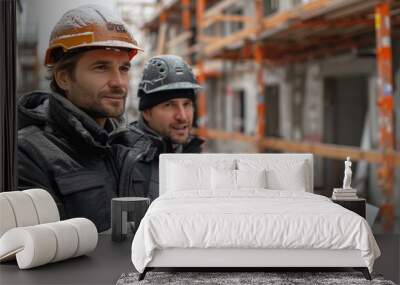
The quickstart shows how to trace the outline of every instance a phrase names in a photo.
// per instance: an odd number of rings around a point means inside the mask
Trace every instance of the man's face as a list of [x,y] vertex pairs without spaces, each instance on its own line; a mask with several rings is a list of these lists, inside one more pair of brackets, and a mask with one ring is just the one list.
[[60,71],[58,83],[61,88],[65,90],[66,97],[75,105],[86,112],[95,119],[121,116],[124,112],[129,80],[128,74],[130,67],[128,52],[113,50],[98,49],[84,52],[79,59],[76,66],[73,79],[66,72]]
[[151,128],[162,136],[165,137],[170,138],[173,143],[183,144],[187,142],[192,126],[193,120],[194,108],[192,100],[185,98],[176,98],[162,103],[144,111],[143,110],[143,115],[149,126]]

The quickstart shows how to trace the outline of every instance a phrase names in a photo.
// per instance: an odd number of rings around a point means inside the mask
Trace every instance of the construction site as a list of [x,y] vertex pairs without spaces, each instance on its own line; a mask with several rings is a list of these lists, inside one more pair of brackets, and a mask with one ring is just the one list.
[[398,237],[400,232],[400,1],[396,0],[137,0],[89,1],[17,0],[16,5],[16,98],[35,89],[49,90],[48,70],[44,66],[44,53],[49,42],[50,29],[65,11],[75,6],[95,2],[113,9],[127,25],[142,49],[131,62],[130,81],[124,116],[127,123],[137,120],[141,113],[138,108],[138,88],[146,61],[154,55],[169,54],[181,56],[191,67],[202,89],[197,92],[193,133],[206,140],[204,153],[313,153],[314,192],[330,198],[334,188],[342,187],[346,159],[350,157],[352,164],[352,186],[366,205],[366,215],[375,236],[380,239],[383,257],[377,268],[392,280],[399,281],[400,245]]
[[[343,161],[349,156],[354,163],[353,187],[371,204],[379,208],[380,225],[385,229],[393,229],[400,214],[400,102],[400,63],[400,3],[396,1],[350,0],[221,0],[201,0],[141,1],[119,0],[113,4],[145,50],[133,61],[134,69],[131,76],[130,96],[127,105],[127,121],[138,118],[136,91],[145,60],[156,54],[174,54],[183,57],[192,67],[203,88],[198,95],[195,126],[196,133],[207,140],[205,152],[228,153],[285,152],[314,154],[314,192],[330,197],[333,189],[342,183],[344,166]],[[37,25],[23,23],[29,16],[21,14],[19,30],[19,75],[27,80],[18,81],[19,94],[37,88],[46,88],[45,70],[39,59]]]
[[[392,229],[400,204],[400,175],[400,155],[399,151],[400,117],[399,91],[395,87],[400,85],[399,57],[400,51],[400,4],[395,1],[281,1],[241,0],[207,1],[176,0],[153,3],[153,11],[140,27],[144,35],[145,58],[158,54],[176,54],[185,58],[193,67],[196,75],[204,87],[198,96],[197,113],[197,134],[207,138],[207,152],[309,152],[315,155],[314,183],[316,192],[330,197],[333,188],[340,186],[343,175],[343,162],[348,155],[355,163],[354,188],[372,204],[379,206],[383,227]],[[119,1],[119,6],[126,21],[132,18],[128,12],[134,8],[138,10],[139,1]],[[150,4],[143,1],[141,9],[149,9]]]

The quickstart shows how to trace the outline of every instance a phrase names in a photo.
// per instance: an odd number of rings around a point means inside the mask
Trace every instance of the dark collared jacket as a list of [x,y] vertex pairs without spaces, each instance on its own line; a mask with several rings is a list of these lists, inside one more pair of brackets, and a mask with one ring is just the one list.
[[111,140],[113,145],[118,145],[117,163],[122,177],[128,177],[121,182],[121,189],[129,189],[131,195],[133,191],[135,196],[148,197],[153,200],[159,196],[159,155],[162,153],[200,153],[202,149],[203,140],[195,136],[191,136],[186,144],[182,145],[174,145],[168,140],[162,137],[150,128],[145,122],[141,116],[138,121],[133,122],[129,124],[127,129],[121,129],[111,135]]
[[94,120],[61,95],[42,92],[34,92],[21,97],[18,103],[18,182],[20,190],[35,187],[47,189],[55,200],[60,212],[61,218],[84,217],[94,222],[99,232],[110,228],[110,199],[119,195],[119,175],[114,157],[114,151],[109,142],[109,132],[116,128],[116,124],[108,119],[104,130]]

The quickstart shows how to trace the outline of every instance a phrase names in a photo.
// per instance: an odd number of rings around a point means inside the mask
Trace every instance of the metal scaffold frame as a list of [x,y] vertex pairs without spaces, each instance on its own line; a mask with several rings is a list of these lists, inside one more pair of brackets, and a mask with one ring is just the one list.
[[[257,85],[257,133],[253,136],[248,136],[241,133],[230,133],[206,128],[207,123],[206,96],[204,90],[200,92],[198,103],[198,135],[215,140],[235,140],[255,143],[261,151],[267,149],[296,152],[310,152],[322,157],[342,160],[351,155],[352,160],[360,160],[381,164],[378,173],[380,184],[384,198],[381,207],[385,228],[392,227],[395,214],[393,201],[394,193],[394,168],[400,166],[400,153],[395,150],[394,122],[393,117],[393,83],[392,50],[390,39],[392,26],[400,27],[400,15],[394,16],[391,23],[391,6],[400,9],[400,4],[393,1],[363,0],[320,0],[308,1],[290,9],[286,9],[267,16],[264,15],[264,0],[252,0],[247,3],[253,7],[254,16],[231,14],[229,8],[238,4],[241,0],[175,0],[159,10],[159,21],[147,23],[144,28],[158,33],[159,38],[164,37],[162,27],[173,13],[179,14],[174,18],[179,18],[183,29],[183,34],[174,40],[187,45],[187,53],[183,55],[192,63],[200,83],[204,84],[208,79],[220,76],[220,72],[208,69],[208,63],[214,60],[231,61],[251,61],[256,63]],[[301,142],[269,137],[265,137],[265,117],[267,110],[265,104],[265,75],[264,69],[265,65],[274,66],[320,58],[341,53],[365,46],[375,46],[377,53],[378,99],[380,138],[380,150],[365,151],[360,148],[320,143]],[[210,34],[210,27],[226,22],[237,23],[242,27],[229,34]],[[192,28],[192,24],[196,24],[195,33]],[[374,32],[376,37],[370,37]]]
[[384,197],[384,201],[381,205],[381,211],[384,222],[384,227],[390,229],[395,218],[394,195],[394,147],[395,141],[394,137],[393,116],[393,79],[392,58],[391,35],[390,12],[390,8],[388,3],[376,5],[375,12],[376,45],[377,55],[378,79],[378,105],[380,114],[379,118],[380,132],[380,143],[383,159],[380,169],[378,170],[379,180]]

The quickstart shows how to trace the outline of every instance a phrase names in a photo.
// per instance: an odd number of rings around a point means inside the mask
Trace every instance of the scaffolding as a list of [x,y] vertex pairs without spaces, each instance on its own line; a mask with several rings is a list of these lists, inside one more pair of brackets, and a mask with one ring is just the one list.
[[[309,152],[325,158],[344,160],[348,155],[355,161],[361,160],[380,165],[378,173],[381,188],[384,199],[380,205],[384,228],[391,229],[395,217],[394,198],[394,169],[400,166],[400,153],[395,150],[393,80],[391,36],[392,29],[400,27],[400,5],[399,1],[351,0],[277,1],[271,0],[253,0],[244,2],[252,12],[246,15],[234,8],[244,1],[238,0],[173,0],[166,3],[161,1],[154,17],[142,27],[146,32],[158,35],[157,53],[166,52],[180,54],[193,64],[200,83],[221,76],[222,71],[219,65],[213,66],[212,61],[233,62],[242,61],[252,61],[256,63],[257,85],[257,132],[253,135],[246,135],[242,133],[233,133],[207,128],[206,93],[200,93],[198,103],[198,134],[212,140],[234,140],[254,143],[261,152],[266,149],[290,152]],[[354,50],[361,50],[366,47],[373,47],[376,51],[378,94],[377,106],[379,111],[380,149],[367,151],[360,148],[316,142],[291,140],[265,136],[265,115],[268,110],[265,105],[265,66],[278,66],[331,56]],[[167,25],[174,26],[179,33],[167,36]],[[222,27],[222,23],[230,23],[232,27],[228,33]],[[278,3],[283,5],[285,9],[277,9]]]

